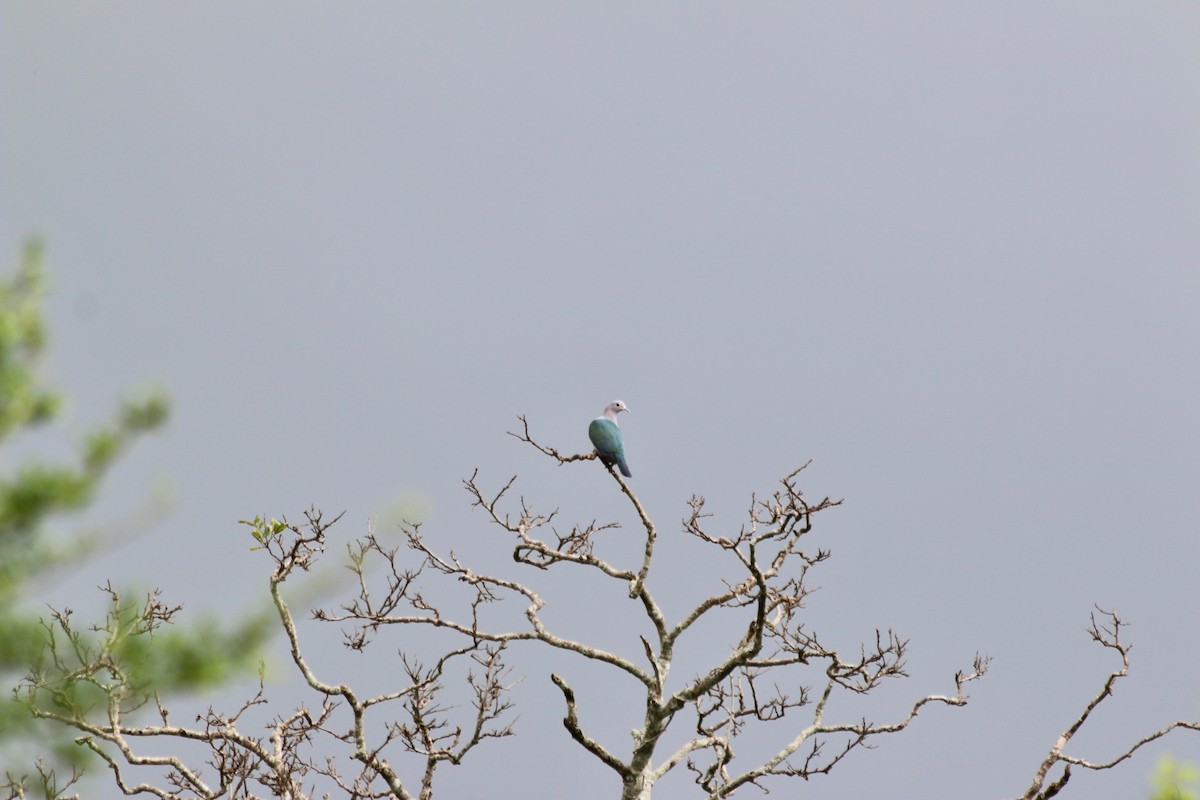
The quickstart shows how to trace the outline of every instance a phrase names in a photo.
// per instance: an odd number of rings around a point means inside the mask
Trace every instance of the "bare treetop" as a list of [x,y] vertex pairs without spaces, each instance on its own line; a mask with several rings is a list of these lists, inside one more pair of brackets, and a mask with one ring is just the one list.
[[[869,631],[849,655],[832,648],[804,617],[810,574],[832,555],[807,543],[816,519],[842,501],[806,498],[799,484],[808,462],[786,475],[768,495],[752,495],[743,522],[733,530],[715,530],[702,497],[692,496],[680,526],[727,575],[677,618],[668,618],[656,593],[654,554],[659,531],[620,471],[605,467],[641,525],[641,543],[621,560],[597,556],[596,537],[617,522],[577,524],[564,531],[554,524],[559,512],[511,496],[516,476],[487,491],[476,471],[462,482],[473,504],[511,545],[513,560],[531,570],[527,579],[508,578],[430,545],[419,524],[405,524],[403,545],[387,547],[372,529],[347,546],[348,565],[356,581],[353,596],[334,607],[314,610],[315,621],[341,626],[345,647],[388,663],[396,685],[374,695],[318,674],[310,663],[282,587],[324,556],[330,525],[317,510],[307,512],[305,525],[258,517],[245,523],[273,565],[267,584],[295,669],[317,701],[266,719],[260,717],[268,701],[263,687],[231,714],[208,709],[192,727],[175,725],[157,695],[134,682],[122,665],[125,643],[152,635],[179,612],[152,595],[136,607],[108,588],[112,604],[102,648],[91,648],[76,633],[68,611],[49,621],[51,648],[23,685],[23,697],[35,715],[76,728],[79,744],[103,758],[122,792],[169,798],[257,797],[262,792],[296,800],[317,796],[429,800],[440,765],[461,763],[488,740],[515,735],[509,692],[515,679],[505,660],[514,642],[583,659],[637,682],[641,720],[628,741],[605,741],[581,715],[581,693],[607,694],[607,685],[579,684],[569,670],[529,678],[548,681],[562,698],[563,724],[571,739],[614,773],[622,800],[649,800],[654,787],[671,773],[690,778],[698,796],[716,800],[751,785],[765,791],[784,778],[814,778],[846,763],[856,750],[903,731],[932,706],[965,707],[967,685],[985,675],[990,659],[978,655],[952,676],[950,693],[917,695],[896,718],[882,722],[844,715],[842,698],[868,695],[890,679],[904,678],[908,641],[890,629]],[[542,572],[567,565],[589,571],[646,620],[619,650],[602,647],[556,629],[542,616],[547,603],[534,582]],[[1139,740],[1114,759],[1094,763],[1064,750],[1129,667],[1128,647],[1120,637],[1122,623],[1113,611],[1092,620],[1091,637],[1120,656],[1122,665],[1051,748],[1020,800],[1044,800],[1063,791],[1074,767],[1107,770],[1176,728],[1200,730],[1200,723],[1178,721]],[[703,665],[688,675],[675,671],[677,649],[701,621],[717,615],[738,620],[733,641],[703,650]],[[598,453],[568,454],[535,441],[523,416],[512,435],[562,466],[597,459]],[[150,755],[137,744],[146,739],[175,742],[175,755]],[[458,604],[433,589],[447,580],[467,591]],[[372,648],[386,632],[402,643],[395,656]],[[96,700],[86,712],[68,712],[86,706],[61,700],[83,690]],[[421,630],[450,638],[439,648],[418,644]],[[553,599],[563,605],[594,602],[579,592]],[[71,783],[58,790],[44,774],[47,797],[66,797]],[[24,783],[9,777],[10,797],[24,796]],[[760,743],[773,742],[764,757]]]

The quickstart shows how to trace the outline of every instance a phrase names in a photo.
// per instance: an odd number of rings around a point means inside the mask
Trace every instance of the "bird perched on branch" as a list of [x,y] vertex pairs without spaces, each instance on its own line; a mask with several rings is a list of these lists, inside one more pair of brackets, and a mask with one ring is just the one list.
[[608,405],[601,416],[590,423],[588,433],[597,454],[603,463],[610,466],[615,463],[624,477],[632,477],[626,462],[622,432],[617,423],[617,414],[628,409],[622,400],[616,400]]

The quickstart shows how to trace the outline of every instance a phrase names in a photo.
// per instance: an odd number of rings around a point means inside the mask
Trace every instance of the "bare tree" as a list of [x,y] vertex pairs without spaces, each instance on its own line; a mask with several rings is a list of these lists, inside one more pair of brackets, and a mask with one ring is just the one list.
[[[391,625],[445,627],[473,640],[503,645],[520,641],[533,642],[600,663],[637,681],[644,693],[644,718],[623,752],[589,735],[580,719],[575,690],[562,675],[549,676],[564,698],[566,727],[573,739],[619,776],[623,798],[649,798],[654,784],[677,766],[685,765],[707,797],[727,797],[743,786],[778,776],[809,777],[829,771],[851,751],[880,735],[903,731],[927,704],[965,705],[964,685],[982,675],[988,661],[977,656],[972,671],[955,675],[955,693],[917,698],[906,716],[888,724],[830,720],[831,701],[836,691],[866,694],[889,678],[904,676],[905,641],[892,632],[874,632],[873,641],[848,659],[821,643],[799,617],[809,590],[805,581],[809,570],[830,557],[828,551],[805,549],[801,541],[812,529],[814,515],[840,503],[834,500],[807,501],[797,483],[804,466],[785,477],[770,498],[752,498],[746,523],[735,533],[723,536],[705,530],[704,498],[692,497],[684,530],[729,559],[740,573],[677,620],[667,620],[650,587],[657,530],[628,484],[613,469],[608,470],[639,518],[645,535],[640,564],[621,566],[596,556],[595,537],[613,524],[577,526],[562,534],[551,525],[557,512],[539,513],[522,501],[514,512],[503,509],[515,477],[494,493],[485,493],[474,474],[463,482],[478,508],[515,540],[514,560],[540,570],[575,564],[612,581],[637,602],[654,636],[641,638],[641,658],[634,658],[558,634],[541,618],[545,600],[528,584],[473,570],[454,555],[435,552],[416,525],[405,527],[409,549],[423,555],[422,569],[431,569],[470,585],[475,593],[469,618],[449,618],[425,599],[395,550],[387,550],[369,536],[356,563],[362,593],[338,613],[320,612],[323,620],[356,624],[358,637]],[[725,609],[741,613],[745,634],[693,677],[670,682],[677,644],[703,618]],[[772,724],[784,733],[779,749],[768,760],[743,766],[735,763],[735,740],[748,726]],[[489,627],[478,613],[485,605],[510,598],[524,605],[525,623],[518,629]],[[781,692],[779,673],[787,669],[808,670],[820,676],[816,693],[805,688],[792,695]],[[386,562],[389,572],[386,595],[378,599],[367,590],[366,551]],[[560,463],[592,459],[593,455],[564,455],[533,440],[523,417],[523,431],[512,434]],[[691,729],[691,737],[667,754],[658,751],[671,725]]]
[[[548,604],[531,581],[480,570],[433,546],[417,524],[405,525],[403,546],[390,547],[371,530],[347,547],[356,594],[341,606],[313,611],[315,621],[340,626],[347,648],[364,653],[385,630],[401,632],[402,684],[375,695],[322,679],[310,665],[281,587],[296,573],[307,571],[325,548],[329,522],[311,510],[304,525],[259,518],[246,523],[274,564],[269,586],[294,666],[318,702],[263,721],[265,735],[248,734],[253,716],[268,701],[262,688],[231,715],[208,709],[192,728],[172,725],[167,709],[122,667],[123,642],[148,636],[177,613],[153,594],[139,608],[128,607],[114,591],[102,648],[92,649],[75,633],[68,611],[50,621],[54,645],[23,685],[23,697],[36,715],[75,727],[81,744],[100,755],[123,792],[170,798],[252,797],[263,791],[284,798],[308,798],[322,785],[350,798],[429,798],[438,765],[460,763],[478,744],[514,733],[508,717],[512,676],[503,658],[512,645],[548,649],[604,667],[638,687],[641,719],[629,742],[610,743],[583,719],[576,686],[560,673],[548,676],[562,697],[564,726],[573,740],[616,774],[623,800],[648,800],[656,783],[673,770],[690,776],[702,798],[727,798],[748,785],[764,790],[775,780],[827,774],[857,749],[905,729],[929,706],[966,706],[965,686],[985,674],[989,659],[976,655],[970,668],[954,674],[952,693],[918,696],[888,723],[845,716],[841,699],[869,694],[891,678],[905,677],[906,641],[891,630],[874,631],[849,656],[829,646],[803,619],[809,572],[831,557],[828,551],[806,545],[816,517],[841,501],[807,499],[798,485],[807,463],[783,478],[770,496],[752,498],[744,521],[736,531],[711,531],[703,497],[692,497],[681,527],[703,548],[728,565],[729,577],[676,619],[669,619],[654,591],[657,529],[629,485],[612,467],[605,467],[641,525],[640,547],[630,564],[597,556],[597,538],[617,523],[577,525],[562,533],[554,524],[558,511],[542,512],[511,496],[515,476],[493,492],[482,489],[477,472],[463,482],[475,506],[510,539],[516,564],[535,571],[582,569],[637,609],[645,635],[630,634],[626,651],[606,649],[557,629],[542,613]],[[1093,621],[1092,637],[1121,655],[1122,666],[1050,751],[1022,800],[1051,797],[1066,785],[1071,765],[1105,770],[1177,727],[1197,729],[1196,723],[1178,722],[1143,739],[1111,763],[1095,764],[1064,754],[1063,748],[1128,668],[1128,647],[1119,640],[1120,621],[1110,613],[1108,626]],[[738,620],[730,642],[685,677],[676,654],[702,620]],[[560,464],[595,460],[595,454],[565,454],[535,441],[524,418],[514,436]],[[450,644],[421,659],[417,644],[425,634],[449,637]],[[137,743],[172,739],[178,751],[156,756]],[[94,714],[62,711],[81,708],[78,692],[94,697]],[[606,693],[607,682],[578,684],[578,692]],[[155,725],[133,720],[140,712],[157,716]],[[457,605],[445,587],[465,591]],[[1061,762],[1065,771],[1054,781],[1047,776]],[[464,694],[469,701],[456,710],[451,700]]]
[[[693,496],[683,529],[730,560],[739,573],[677,620],[667,620],[649,585],[657,531],[635,494],[617,471],[607,468],[636,512],[645,532],[641,565],[622,567],[596,557],[593,539],[604,526],[576,526],[563,536],[549,526],[555,514],[539,514],[522,502],[518,513],[505,512],[501,506],[515,478],[489,497],[472,477],[464,482],[476,505],[516,540],[514,560],[543,570],[568,563],[583,566],[628,587],[629,597],[637,600],[655,636],[641,639],[643,662],[554,634],[538,616],[544,601],[526,585],[472,572],[457,561],[442,559],[427,546],[416,527],[408,529],[410,547],[424,554],[427,564],[478,587],[481,598],[509,593],[527,601],[525,631],[483,631],[474,621],[461,632],[493,641],[533,640],[607,665],[637,681],[644,689],[644,719],[624,753],[589,736],[581,723],[574,689],[559,675],[550,676],[563,695],[566,727],[575,741],[619,775],[624,800],[649,798],[655,782],[683,763],[709,798],[727,797],[745,784],[757,784],[773,776],[809,777],[829,771],[851,751],[876,736],[903,731],[927,704],[965,705],[964,685],[985,673],[987,660],[976,656],[973,671],[955,675],[955,694],[920,697],[905,717],[888,724],[829,720],[830,702],[836,690],[866,694],[889,678],[904,676],[905,641],[891,631],[874,633],[873,641],[849,659],[821,643],[798,615],[810,591],[805,581],[809,570],[829,558],[829,551],[802,546],[817,514],[841,503],[827,497],[813,503],[805,498],[797,482],[807,463],[785,477],[769,498],[752,497],[745,522],[736,533],[721,535],[705,530],[704,498]],[[726,651],[715,654],[706,669],[673,685],[670,680],[677,644],[706,615],[730,609],[741,612],[746,633]],[[763,763],[735,766],[735,741],[748,725],[773,724],[785,732],[780,750]],[[354,606],[345,617],[372,624],[448,624],[439,618],[387,609],[371,615]],[[777,674],[790,668],[820,672],[818,691],[803,689],[790,696],[775,687],[788,684]],[[512,434],[562,464],[593,456],[565,455],[534,440],[522,416],[522,430]],[[657,752],[671,724],[687,724],[694,735],[670,753]]]

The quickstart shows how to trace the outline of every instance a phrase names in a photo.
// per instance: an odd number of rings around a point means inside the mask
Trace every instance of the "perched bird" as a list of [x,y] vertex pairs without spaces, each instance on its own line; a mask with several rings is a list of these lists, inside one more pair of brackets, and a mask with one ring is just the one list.
[[628,409],[621,400],[615,400],[604,409],[603,415],[590,423],[588,430],[589,437],[594,446],[599,457],[607,465],[616,464],[624,477],[632,477],[626,462],[622,432],[617,423],[617,414]]

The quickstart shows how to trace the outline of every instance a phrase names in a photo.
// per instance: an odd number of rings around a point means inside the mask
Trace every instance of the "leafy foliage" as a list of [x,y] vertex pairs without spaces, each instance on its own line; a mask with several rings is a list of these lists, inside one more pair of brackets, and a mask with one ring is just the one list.
[[1149,800],[1200,800],[1200,769],[1196,765],[1178,761],[1170,756],[1164,756],[1159,759],[1151,779],[1154,790]]
[[[51,527],[67,515],[83,512],[95,499],[105,475],[139,437],[162,428],[170,413],[169,399],[158,392],[122,401],[113,419],[84,436],[76,459],[67,463],[49,463],[33,458],[0,475],[0,680],[9,687],[32,666],[35,671],[47,661],[51,626],[42,622],[43,609],[29,607],[21,602],[54,571],[69,567],[115,537],[103,533],[61,535]],[[26,244],[16,271],[0,280],[0,448],[55,421],[64,405],[63,396],[44,382],[41,367],[49,336],[43,312],[46,279],[41,242],[32,241]],[[219,684],[256,663],[256,645],[268,634],[267,617],[260,613],[228,631],[212,620],[201,620],[186,630],[164,629],[154,637],[128,635],[132,630],[122,629],[107,639],[115,657],[132,668],[138,683],[162,691],[178,691]],[[73,781],[56,778],[54,765],[79,767],[87,753],[62,736],[61,729],[38,725],[28,710],[6,692],[0,696],[0,746],[7,755],[5,763],[28,761],[31,748],[47,756],[37,764],[35,782],[47,796],[55,796]],[[80,685],[65,685],[54,702],[64,707],[83,707],[96,700]],[[87,650],[101,646],[98,632],[84,628],[70,645]],[[7,774],[9,792],[24,791],[25,774]],[[138,616],[133,608],[116,609],[116,618],[130,621]]]

